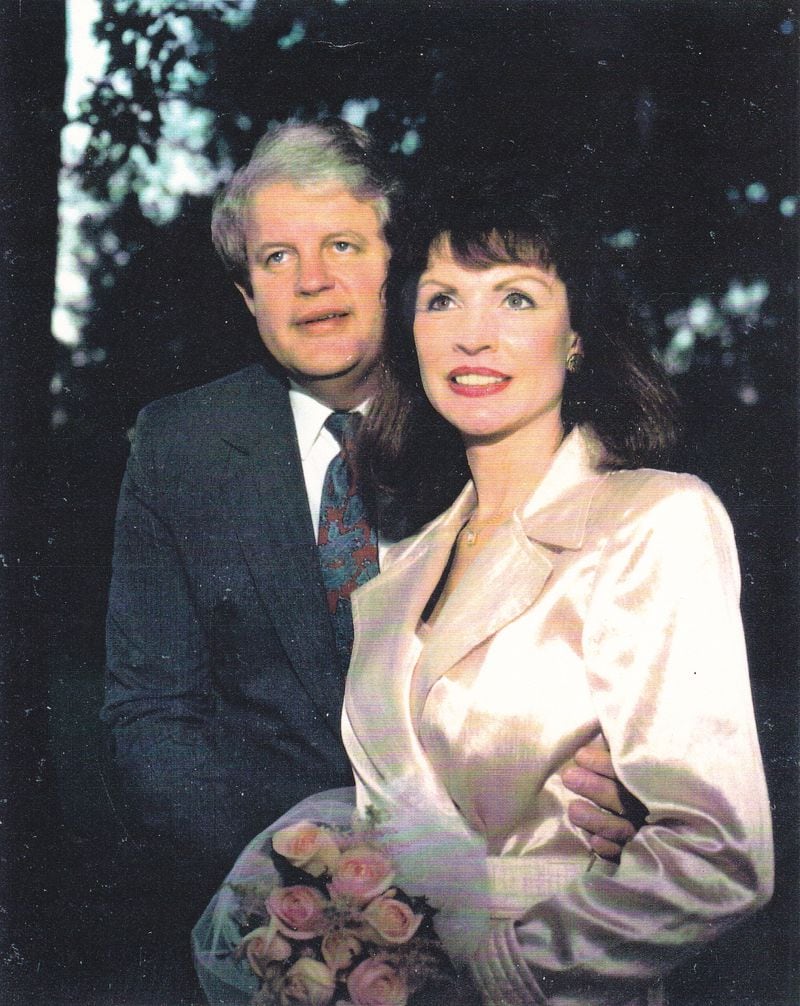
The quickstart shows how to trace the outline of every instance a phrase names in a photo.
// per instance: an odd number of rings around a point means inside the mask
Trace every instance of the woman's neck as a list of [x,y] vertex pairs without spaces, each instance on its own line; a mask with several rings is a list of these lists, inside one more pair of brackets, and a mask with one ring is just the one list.
[[467,457],[479,503],[469,525],[476,531],[482,527],[502,523],[531,496],[544,477],[564,436],[559,417],[556,421],[511,433],[496,441],[476,439],[466,442]]

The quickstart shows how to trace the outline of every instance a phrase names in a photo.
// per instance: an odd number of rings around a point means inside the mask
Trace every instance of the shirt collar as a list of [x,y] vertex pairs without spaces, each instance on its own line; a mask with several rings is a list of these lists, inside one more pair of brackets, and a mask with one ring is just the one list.
[[[289,400],[297,435],[301,459],[305,461],[321,433],[328,417],[334,410],[319,401],[303,388],[295,383],[290,381]],[[351,411],[359,412],[364,416],[371,400],[367,399]]]

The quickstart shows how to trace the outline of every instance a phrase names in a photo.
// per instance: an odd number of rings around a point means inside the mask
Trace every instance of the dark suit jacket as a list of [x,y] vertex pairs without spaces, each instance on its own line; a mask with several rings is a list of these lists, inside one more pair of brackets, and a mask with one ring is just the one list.
[[[287,388],[259,364],[208,385],[161,400],[145,408],[139,418],[119,503],[107,630],[107,690],[102,716],[110,728],[114,765],[128,820],[146,841],[179,857],[192,856],[204,871],[223,873],[247,840],[306,794],[353,781],[338,733],[343,691],[326,605]],[[210,875],[205,882],[211,891],[221,877]]]

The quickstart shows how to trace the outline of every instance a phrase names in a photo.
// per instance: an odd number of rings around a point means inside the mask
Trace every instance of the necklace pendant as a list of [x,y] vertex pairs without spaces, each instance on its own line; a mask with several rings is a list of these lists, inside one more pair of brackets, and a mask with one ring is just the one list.
[[464,540],[466,544],[472,546],[475,542],[477,537],[477,533],[473,529],[468,526],[464,528],[463,534]]

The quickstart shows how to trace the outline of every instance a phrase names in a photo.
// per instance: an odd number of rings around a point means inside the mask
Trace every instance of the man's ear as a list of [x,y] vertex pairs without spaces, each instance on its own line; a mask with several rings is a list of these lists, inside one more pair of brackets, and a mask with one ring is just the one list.
[[252,293],[240,283],[235,283],[236,287],[242,296],[249,311],[255,318],[255,305]]

